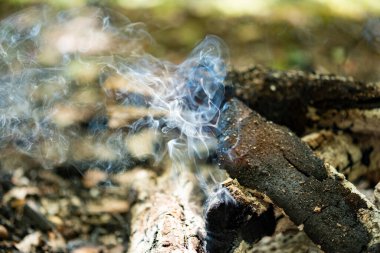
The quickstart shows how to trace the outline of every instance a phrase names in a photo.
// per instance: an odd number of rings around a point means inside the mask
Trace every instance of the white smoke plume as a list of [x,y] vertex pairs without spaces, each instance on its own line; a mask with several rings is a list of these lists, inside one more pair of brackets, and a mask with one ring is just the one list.
[[[103,9],[89,8],[57,12],[47,8],[33,8],[14,15],[0,22],[0,149],[14,148],[39,162],[47,168],[67,164],[79,167],[98,167],[111,171],[130,168],[140,159],[152,159],[157,163],[167,152],[177,167],[185,160],[207,159],[215,143],[213,135],[219,117],[219,111],[224,95],[224,80],[229,51],[217,36],[208,36],[200,42],[184,61],[177,65],[145,53],[144,49],[154,42],[141,23],[133,23],[121,15]],[[145,131],[152,144],[145,143],[141,134]]]

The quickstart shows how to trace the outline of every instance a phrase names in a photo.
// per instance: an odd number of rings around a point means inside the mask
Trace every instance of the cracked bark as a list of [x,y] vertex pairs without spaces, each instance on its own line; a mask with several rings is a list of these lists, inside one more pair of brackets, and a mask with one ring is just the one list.
[[349,109],[332,109],[321,111],[316,111],[310,120],[311,124],[316,125],[320,128],[332,127],[343,130],[351,132],[357,134],[365,134],[378,137],[380,136],[380,130],[378,126],[380,125],[380,108],[365,109],[351,108]]
[[218,159],[221,167],[227,170],[231,177],[237,179],[243,186],[258,190],[269,196],[276,205],[282,208],[296,225],[303,224],[305,233],[326,252],[376,252],[379,248],[380,243],[379,234],[379,211],[355,189],[355,187],[345,180],[343,175],[338,173],[330,166],[325,164],[293,133],[286,128],[267,121],[259,115],[252,111],[239,101],[233,99],[224,106],[220,123],[221,133],[219,137]]
[[131,171],[131,188],[137,192],[137,199],[131,210],[131,234],[130,239],[129,252],[146,252],[155,253],[184,252],[203,253],[204,223],[199,213],[200,204],[191,198],[194,188],[196,188],[196,181],[193,174],[185,171],[181,171],[177,174],[173,175],[172,170],[168,169],[163,174],[159,176],[151,171],[140,169],[135,169],[135,171]]
[[321,131],[312,133],[303,137],[302,140],[307,143],[310,148],[314,151],[315,155],[331,165],[339,172],[345,175],[350,181],[354,180],[363,175],[366,174],[367,170],[362,160],[363,158],[362,149],[358,143],[354,143],[353,137],[343,132],[339,132],[335,133],[329,130],[321,130]]
[[361,178],[367,178],[370,183],[377,184],[380,180],[380,143],[378,139],[372,135],[362,134],[349,134],[342,131],[334,132],[330,130],[322,130],[303,137],[302,140],[308,144],[318,157],[327,162],[343,174],[351,181]]
[[256,111],[268,119],[288,127],[297,133],[302,133],[305,129],[310,120],[308,114],[309,107],[312,107],[317,110],[322,118],[326,116],[320,113],[332,109],[371,109],[380,107],[380,83],[367,83],[356,81],[351,77],[345,77],[328,74],[309,73],[300,71],[280,71],[267,68],[260,66],[255,66],[245,71],[231,71],[228,75],[226,82],[227,86],[227,94],[232,97],[235,96],[240,99]]
[[281,233],[277,234],[272,237],[267,237],[260,241],[255,245],[251,248],[245,249],[241,249],[243,250],[239,252],[250,253],[265,253],[269,252],[274,253],[303,253],[308,252],[319,253],[323,253],[308,237],[304,232],[300,231],[291,231],[287,233]]

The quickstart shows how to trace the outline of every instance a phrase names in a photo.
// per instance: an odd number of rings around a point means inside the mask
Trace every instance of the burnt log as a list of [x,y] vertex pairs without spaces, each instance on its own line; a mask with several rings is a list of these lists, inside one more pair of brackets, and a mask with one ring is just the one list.
[[206,252],[232,252],[238,247],[239,243],[243,240],[251,244],[256,242],[264,236],[273,234],[276,223],[273,206],[268,197],[261,193],[242,186],[235,180],[227,179],[216,189],[214,194],[209,197],[205,213],[206,227]]
[[227,91],[228,96],[235,96],[244,102],[250,107],[268,119],[280,124],[288,127],[299,134],[303,132],[308,123],[308,115],[309,107],[324,111],[330,109],[347,109],[351,108],[362,109],[380,108],[380,83],[367,83],[359,81],[355,81],[352,77],[344,77],[331,74],[323,74],[293,70],[287,71],[280,71],[260,66],[255,66],[245,71],[233,71],[229,72],[226,82]]
[[236,99],[233,99],[225,104],[219,124],[221,133],[219,136],[218,159],[221,168],[226,169],[230,176],[237,179],[243,186],[255,189],[265,194],[278,206],[285,212],[296,225],[302,225],[306,234],[326,252],[378,252],[380,248],[380,217],[378,209],[356,190],[354,186],[344,179],[343,175],[338,173],[330,166],[313,154],[312,150],[288,129],[268,121]]

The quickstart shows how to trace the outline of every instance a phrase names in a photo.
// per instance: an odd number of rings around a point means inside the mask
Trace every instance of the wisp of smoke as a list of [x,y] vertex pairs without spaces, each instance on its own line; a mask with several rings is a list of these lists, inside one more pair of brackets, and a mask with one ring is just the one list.
[[[224,95],[224,81],[228,56],[228,51],[222,40],[215,36],[208,36],[198,44],[185,61],[178,65],[154,57],[144,52],[145,47],[153,42],[141,23],[132,23],[124,17],[106,10],[95,8],[84,8],[56,13],[48,8],[34,8],[22,12],[0,22],[0,148],[14,148],[35,159],[48,168],[62,164],[70,164],[88,167],[94,166],[110,170],[127,168],[134,163],[134,156],[143,156],[151,151],[140,150],[132,153],[130,145],[142,142],[138,139],[138,134],[147,129],[152,129],[154,142],[154,158],[159,160],[166,151],[176,165],[186,160],[207,158],[215,142],[213,133],[218,121],[220,108]],[[80,148],[85,151],[80,154],[75,150]]]

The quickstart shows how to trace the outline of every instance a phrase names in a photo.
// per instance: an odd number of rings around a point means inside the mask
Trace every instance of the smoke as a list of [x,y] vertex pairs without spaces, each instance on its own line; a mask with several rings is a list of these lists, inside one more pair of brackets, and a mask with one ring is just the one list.
[[215,146],[214,132],[218,122],[221,104],[224,97],[224,82],[228,57],[228,51],[222,40],[215,36],[208,36],[200,42],[184,61],[177,65],[145,53],[146,47],[153,44],[153,40],[141,23],[133,23],[123,16],[105,9],[87,8],[57,12],[47,8],[32,8],[9,17],[0,23],[0,149],[14,148],[38,161],[47,168],[67,164],[82,168],[97,167],[112,171],[129,168],[142,161],[159,162],[165,154],[169,155],[176,167],[182,167],[184,163],[208,158]]
[[209,148],[214,144],[213,131],[216,127],[219,116],[219,109],[224,96],[224,86],[223,81],[226,74],[225,57],[226,48],[220,39],[214,36],[208,36],[199,44],[182,64],[176,65],[147,56],[135,59],[132,63],[121,62],[121,64],[116,66],[116,71],[133,85],[143,86],[146,93],[149,98],[148,106],[151,110],[161,112],[165,115],[162,122],[156,122],[156,126],[159,126],[161,133],[167,136],[173,136],[167,143],[169,155],[177,161],[181,161],[185,152],[189,157],[206,158],[209,154]]

